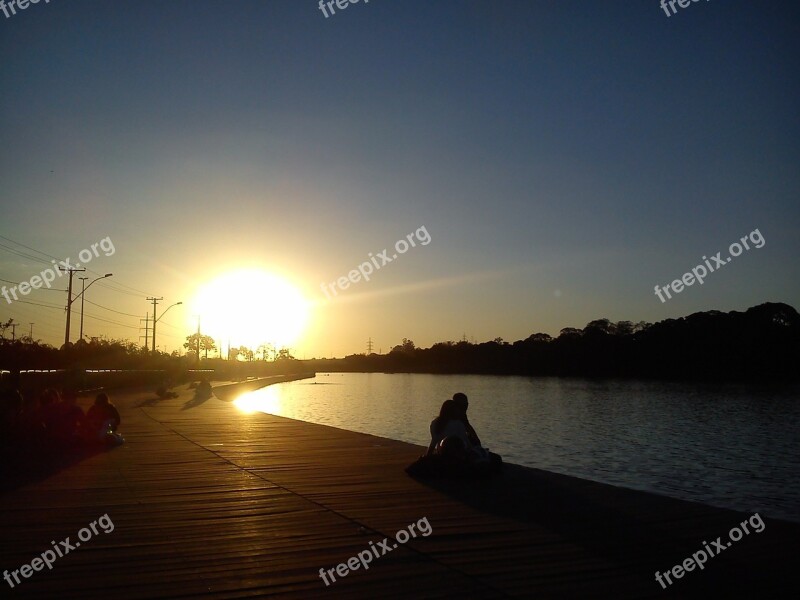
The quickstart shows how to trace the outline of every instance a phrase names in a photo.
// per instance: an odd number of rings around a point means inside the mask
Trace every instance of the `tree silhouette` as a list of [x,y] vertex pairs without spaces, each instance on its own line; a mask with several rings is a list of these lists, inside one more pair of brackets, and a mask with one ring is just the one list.
[[[205,352],[204,358],[208,359],[208,350],[216,350],[216,344],[214,339],[207,335],[201,335],[199,336],[200,346],[200,350]],[[187,341],[182,346],[188,350],[196,352],[198,347],[198,334],[195,333],[186,337]]]

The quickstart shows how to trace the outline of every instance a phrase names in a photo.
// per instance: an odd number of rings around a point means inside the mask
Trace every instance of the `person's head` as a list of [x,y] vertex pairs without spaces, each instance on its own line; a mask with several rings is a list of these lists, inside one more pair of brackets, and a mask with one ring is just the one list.
[[95,403],[95,405],[102,406],[107,406],[109,403],[109,399],[106,393],[101,393],[96,396]]
[[41,393],[39,401],[41,406],[46,406],[59,403],[60,401],[60,397],[57,391],[51,388],[47,388]]
[[449,399],[444,401],[440,409],[439,418],[442,426],[448,420],[458,417],[459,409],[453,400]]
[[458,408],[464,413],[466,413],[468,406],[468,398],[464,393],[458,392],[453,395],[453,401]]

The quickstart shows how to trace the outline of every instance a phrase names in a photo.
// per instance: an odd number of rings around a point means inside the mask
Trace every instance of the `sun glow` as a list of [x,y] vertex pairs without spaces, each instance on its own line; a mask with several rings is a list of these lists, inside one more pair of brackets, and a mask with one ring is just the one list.
[[233,403],[240,411],[246,414],[251,414],[257,412],[262,412],[270,414],[281,414],[281,396],[278,386],[269,386],[253,392],[249,392],[237,398]]
[[226,273],[203,286],[197,291],[193,304],[194,318],[200,317],[202,334],[211,336],[216,342],[218,348],[227,347],[228,343],[232,346],[245,346],[255,351],[264,344],[269,344],[278,349],[284,347],[291,348],[302,333],[308,320],[309,304],[299,291],[284,279],[265,271],[251,269]]

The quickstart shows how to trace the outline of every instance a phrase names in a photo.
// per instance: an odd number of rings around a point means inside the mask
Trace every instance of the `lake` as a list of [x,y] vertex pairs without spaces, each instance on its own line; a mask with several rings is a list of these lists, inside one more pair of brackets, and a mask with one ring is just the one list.
[[246,394],[235,401],[241,410],[263,412],[428,446],[429,426],[444,400],[460,390],[469,396],[469,418],[484,445],[509,462],[640,490],[800,522],[800,385],[786,386],[544,378],[496,376],[357,373],[322,373],[311,379],[274,385]]

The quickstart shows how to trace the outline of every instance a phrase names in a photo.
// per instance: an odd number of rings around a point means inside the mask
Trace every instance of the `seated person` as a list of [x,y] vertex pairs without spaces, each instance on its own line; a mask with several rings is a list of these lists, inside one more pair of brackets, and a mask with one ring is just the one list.
[[481,452],[480,446],[475,446],[470,438],[468,430],[464,423],[462,410],[453,399],[445,401],[442,405],[439,416],[433,420],[430,427],[431,441],[428,450],[428,455],[435,454],[440,454],[463,459],[471,459]]
[[499,473],[502,469],[502,458],[482,447],[479,439],[466,417],[467,397],[460,393],[442,404],[439,415],[430,424],[431,441],[426,454],[406,469],[409,474],[422,476],[429,475],[487,476]]
[[17,389],[9,389],[0,391],[0,455],[17,451],[21,435],[21,425],[23,417],[23,398]]
[[200,381],[197,387],[196,396],[200,398],[210,398],[212,395],[212,386],[204,376]]
[[52,435],[57,428],[58,424],[59,416],[61,409],[61,398],[56,389],[48,388],[41,393],[39,400],[39,418],[45,428],[48,435]]
[[75,392],[71,390],[65,390],[62,395],[62,400],[56,425],[53,433],[58,440],[64,444],[71,445],[79,440],[79,436],[85,420],[85,416],[83,410],[76,404],[77,400]]
[[122,443],[125,439],[115,432],[119,426],[121,421],[119,413],[115,406],[110,402],[108,397],[104,392],[97,395],[94,405],[89,410],[86,415],[84,431],[85,430],[87,441],[104,441],[116,443]]

